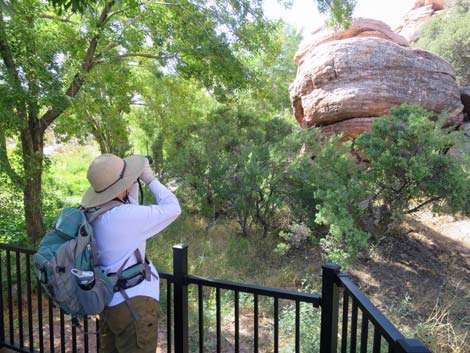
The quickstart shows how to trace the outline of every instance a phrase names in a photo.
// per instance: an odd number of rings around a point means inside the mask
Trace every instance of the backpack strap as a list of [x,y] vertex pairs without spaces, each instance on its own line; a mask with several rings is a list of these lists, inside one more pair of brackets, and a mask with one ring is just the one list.
[[150,262],[147,257],[143,258],[141,254],[139,249],[136,249],[136,251],[134,253],[138,262],[144,264],[145,278],[145,280],[150,281],[152,276],[156,279],[158,280],[158,275],[151,271],[150,264]]
[[[144,279],[150,281],[152,276],[157,279],[159,279],[157,275],[151,271],[149,259],[143,258],[141,253],[139,249],[135,249],[134,253],[137,263],[127,268],[126,269],[126,265],[130,257],[128,257],[120,267],[117,272],[109,276],[114,286],[116,292],[120,292],[124,299],[135,320],[141,319],[125,290],[130,287],[125,288],[120,281],[123,280],[127,281],[138,276],[145,276],[134,285],[140,284]],[[122,277],[122,273],[135,266],[137,270],[139,267],[135,265],[143,265],[144,267],[142,274],[142,267],[129,277],[126,276]]]
[[89,223],[92,223],[97,218],[104,213],[113,208],[119,206],[123,204],[121,201],[113,200],[111,200],[101,205],[89,208],[84,208],[80,206],[83,211],[84,211],[86,216]]
[[[87,219],[90,224],[100,216],[109,210],[115,207],[122,205],[122,202],[116,200],[112,200],[101,205],[89,208],[85,208],[81,205],[80,208],[84,213]],[[94,266],[98,267],[99,262],[98,257],[96,251],[96,242],[93,235],[90,240],[91,242],[91,252],[93,260]]]

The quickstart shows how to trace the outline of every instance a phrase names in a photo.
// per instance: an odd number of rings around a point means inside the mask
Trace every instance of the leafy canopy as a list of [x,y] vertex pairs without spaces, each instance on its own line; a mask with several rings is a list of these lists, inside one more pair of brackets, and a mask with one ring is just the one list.
[[346,28],[350,27],[352,14],[356,5],[356,0],[317,0],[317,6],[320,13],[325,15],[329,18],[326,20],[327,25],[337,28]]

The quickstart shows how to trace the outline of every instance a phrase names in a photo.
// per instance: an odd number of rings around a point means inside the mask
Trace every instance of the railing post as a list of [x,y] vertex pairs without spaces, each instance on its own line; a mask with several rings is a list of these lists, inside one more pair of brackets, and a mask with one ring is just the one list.
[[338,285],[336,285],[337,281],[337,275],[340,270],[340,266],[330,263],[322,266],[322,285],[321,308],[321,325],[320,348],[320,353],[337,353],[338,329],[338,317],[339,295]]
[[396,341],[397,345],[397,353],[431,353],[431,351],[420,341],[416,339],[403,339]]
[[174,282],[174,339],[175,353],[188,353],[188,290],[186,282],[186,276],[188,273],[188,246],[185,244],[179,244],[174,246],[173,247],[173,260]]

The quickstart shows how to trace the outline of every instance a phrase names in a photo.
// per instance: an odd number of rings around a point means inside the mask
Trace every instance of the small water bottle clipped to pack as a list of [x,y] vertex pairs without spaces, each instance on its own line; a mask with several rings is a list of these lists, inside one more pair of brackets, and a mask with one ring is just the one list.
[[89,289],[94,286],[93,285],[95,280],[93,271],[85,271],[74,268],[73,269],[72,267],[71,272],[74,276],[78,278],[79,284],[82,289]]

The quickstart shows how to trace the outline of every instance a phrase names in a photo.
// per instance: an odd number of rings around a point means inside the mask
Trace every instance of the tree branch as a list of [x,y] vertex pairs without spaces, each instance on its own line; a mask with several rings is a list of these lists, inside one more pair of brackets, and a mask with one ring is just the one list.
[[147,1],[153,4],[161,5],[176,6],[184,6],[184,4],[180,3],[171,3],[167,2],[153,1]]
[[53,16],[46,14],[41,14],[40,17],[51,20],[66,23],[77,25],[79,23],[70,20],[67,18],[62,18],[54,16]]
[[15,81],[19,80],[18,74],[14,60],[9,46],[7,42],[7,38],[5,30],[5,24],[3,18],[3,13],[0,12],[0,52],[5,65],[9,74]]
[[415,207],[412,209],[405,211],[405,214],[409,214],[413,213],[417,211],[426,205],[433,202],[440,200],[443,197],[438,196],[433,198],[432,198]]
[[0,129],[0,163],[2,167],[2,168],[11,180],[15,185],[22,185],[23,183],[22,179],[15,171],[12,167],[9,161],[7,153],[6,138],[5,134],[3,129]]
[[[100,32],[107,20],[109,13],[116,0],[112,0],[107,2],[101,13],[97,23],[97,31],[91,40],[83,61],[81,65],[81,70],[77,72],[65,93],[65,96],[73,98],[75,97],[81,88],[85,80],[86,74],[88,74],[96,63],[94,57],[100,36]],[[55,107],[49,108],[44,114],[40,120],[41,129],[44,131],[66,108],[66,104],[59,108]]]
[[127,53],[123,54],[115,56],[117,58],[137,57],[149,58],[156,59],[168,59],[167,57],[161,56],[156,55],[147,53]]
[[108,16],[106,20],[106,22],[108,21],[114,16],[118,14],[122,13],[131,8],[129,5],[128,7],[118,10],[111,12]]

